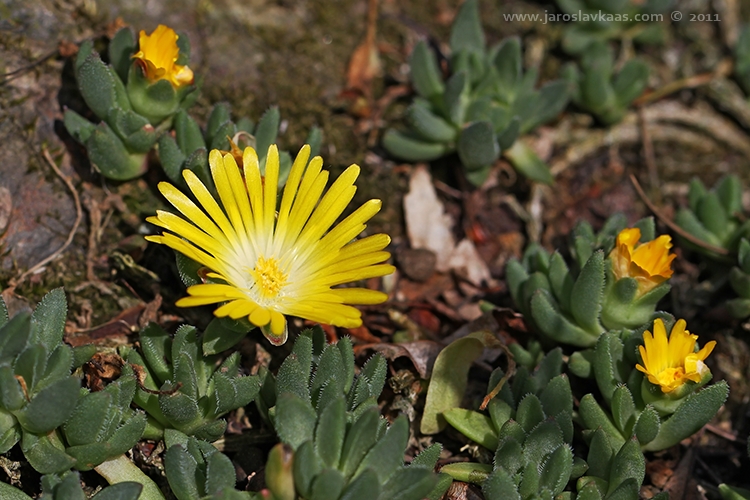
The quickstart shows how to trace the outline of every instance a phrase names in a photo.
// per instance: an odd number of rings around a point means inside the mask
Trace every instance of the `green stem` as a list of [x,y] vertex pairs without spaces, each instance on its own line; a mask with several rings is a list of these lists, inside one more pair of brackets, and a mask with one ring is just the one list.
[[133,481],[143,485],[143,490],[138,500],[166,500],[158,486],[124,455],[119,456],[104,462],[94,469],[111,484],[127,481]]

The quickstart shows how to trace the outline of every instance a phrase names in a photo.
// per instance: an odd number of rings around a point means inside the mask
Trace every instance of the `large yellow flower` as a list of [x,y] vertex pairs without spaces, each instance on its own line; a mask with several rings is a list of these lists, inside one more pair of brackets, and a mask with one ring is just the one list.
[[617,279],[621,279],[625,277],[631,277],[637,280],[639,296],[646,293],[671,277],[673,273],[671,265],[676,256],[668,251],[672,246],[670,235],[662,235],[651,241],[643,244],[638,244],[641,236],[640,228],[626,228],[619,233],[615,247],[610,254],[614,274]]
[[668,340],[665,327],[661,318],[654,321],[653,335],[648,331],[643,333],[644,346],[639,346],[643,365],[637,364],[635,368],[647,375],[648,379],[652,384],[660,386],[663,393],[669,393],[680,387],[687,381],[699,382],[709,369],[703,362],[716,346],[716,341],[710,341],[699,351],[695,352],[696,341],[698,337],[685,329],[686,325],[685,320],[681,319],[674,324]]
[[193,83],[194,77],[192,70],[188,67],[175,64],[179,55],[179,48],[177,44],[178,36],[174,30],[164,25],[160,24],[151,35],[146,35],[145,31],[141,30],[139,36],[139,51],[132,56],[141,66],[147,79],[152,82],[163,79],[170,81],[174,87],[178,88]]
[[352,242],[366,227],[365,223],[380,210],[381,200],[369,200],[332,229],[333,225],[353,198],[360,169],[354,164],[345,170],[323,196],[329,173],[322,169],[322,158],[316,157],[309,162],[310,146],[304,146],[293,163],[277,212],[279,161],[278,149],[275,145],[268,149],[265,177],[261,175],[257,153],[249,147],[244,150],[241,170],[233,155],[214,150],[208,155],[211,172],[219,197],[220,204],[192,171],[184,169],[183,176],[200,207],[171,184],[163,182],[159,184],[160,191],[185,217],[162,211],[147,220],[170,231],[146,239],[166,245],[210,269],[206,276],[212,281],[187,288],[188,296],[179,300],[176,305],[187,307],[223,302],[215,311],[215,316],[237,318],[246,317],[275,344],[284,343],[287,335],[285,315],[292,315],[318,322],[351,328],[361,326],[361,312],[350,304],[378,304],[388,299],[385,293],[362,288],[331,288],[337,285],[390,274],[395,267],[384,263],[391,255],[383,250],[391,241],[387,234],[376,234]]

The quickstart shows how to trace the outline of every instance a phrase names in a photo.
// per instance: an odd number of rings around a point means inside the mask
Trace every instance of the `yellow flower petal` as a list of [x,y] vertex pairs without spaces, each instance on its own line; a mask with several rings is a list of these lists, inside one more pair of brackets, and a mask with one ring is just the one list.
[[152,82],[164,79],[169,81],[176,88],[193,83],[194,77],[192,70],[188,66],[176,65],[179,55],[179,48],[177,44],[179,37],[173,29],[161,24],[149,36],[142,30],[139,34],[139,51],[132,56],[139,64],[147,79]]
[[617,279],[628,277],[636,279],[638,283],[638,295],[643,295],[671,277],[673,272],[671,268],[672,261],[677,257],[668,251],[672,246],[670,235],[662,235],[648,243],[638,244],[641,236],[640,228],[626,228],[619,233],[616,244],[609,256],[612,264],[612,271]]
[[636,369],[644,373],[652,384],[660,386],[663,393],[669,393],[680,387],[687,381],[700,382],[708,369],[703,362],[713,349],[717,342],[711,340],[700,351],[695,352],[697,337],[686,330],[686,322],[681,319],[675,322],[668,339],[662,319],[655,319],[653,327],[654,333],[647,331],[643,334],[644,345],[639,347],[642,364],[636,364]]
[[361,312],[350,304],[374,305],[388,299],[382,292],[360,288],[331,288],[338,285],[393,273],[394,267],[385,263],[391,255],[383,249],[391,242],[387,235],[379,234],[353,241],[365,229],[367,221],[381,209],[380,200],[369,200],[338,224],[334,224],[354,196],[360,168],[353,164],[325,191],[329,173],[322,169],[323,161],[319,156],[309,160],[309,146],[304,147],[293,163],[277,214],[279,157],[277,147],[271,146],[267,154],[265,176],[261,174],[257,153],[249,147],[242,154],[242,171],[233,155],[214,151],[208,155],[211,173],[218,196],[218,201],[192,171],[184,171],[183,175],[198,204],[169,184],[161,183],[160,190],[182,215],[160,212],[148,220],[168,231],[161,235],[148,237],[149,241],[168,245],[210,269],[205,275],[220,283],[203,283],[187,288],[188,296],[179,300],[178,305],[187,307],[217,303],[216,316],[236,318],[247,317],[251,323],[261,328],[272,343],[278,344],[286,338],[287,323],[284,315],[294,315],[314,321],[350,328],[361,325]]

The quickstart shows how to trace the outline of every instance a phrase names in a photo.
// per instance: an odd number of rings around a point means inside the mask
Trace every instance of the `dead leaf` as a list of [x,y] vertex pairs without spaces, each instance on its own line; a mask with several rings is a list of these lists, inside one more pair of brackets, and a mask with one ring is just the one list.
[[477,251],[472,241],[468,239],[463,239],[454,250],[449,261],[449,267],[455,270],[473,284],[477,286],[488,284],[492,281],[491,275],[488,267]]
[[376,39],[379,0],[368,0],[367,29],[365,39],[353,52],[347,69],[347,83],[346,88],[341,95],[354,103],[353,110],[358,116],[367,117],[371,114],[372,92],[372,80],[381,74],[381,64]]
[[452,233],[453,220],[445,211],[443,205],[438,198],[429,173],[425,165],[419,165],[413,171],[409,185],[409,191],[404,197],[403,201],[407,232],[411,247],[428,249],[436,254],[436,269],[441,272],[447,272],[450,268],[451,256],[455,247],[455,243]]
[[94,392],[103,390],[105,387],[105,382],[109,382],[119,377],[125,361],[115,352],[97,352],[82,368],[84,375],[85,385]]
[[689,447],[666,484],[665,490],[669,492],[669,498],[688,500],[696,500],[700,498],[697,491],[697,485],[694,474],[694,465],[696,452],[694,447]]
[[384,343],[362,345],[357,347],[358,352],[369,349],[379,352],[385,356],[390,361],[404,356],[409,358],[412,362],[419,375],[423,379],[430,379],[433,365],[437,356],[444,346],[437,342],[430,340],[418,340],[416,341],[396,344]]

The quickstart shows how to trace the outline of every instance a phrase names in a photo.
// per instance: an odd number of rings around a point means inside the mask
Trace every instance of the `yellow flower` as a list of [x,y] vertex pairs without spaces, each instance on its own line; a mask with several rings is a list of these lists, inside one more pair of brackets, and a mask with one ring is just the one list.
[[146,237],[150,241],[165,244],[210,269],[206,275],[212,282],[194,285],[187,289],[189,296],[179,300],[176,305],[185,307],[224,303],[215,310],[215,316],[237,318],[246,317],[275,344],[283,344],[287,335],[285,315],[292,315],[318,322],[353,328],[362,324],[360,311],[348,304],[378,304],[388,299],[385,293],[362,288],[331,288],[337,285],[390,274],[395,268],[385,262],[391,255],[383,250],[391,241],[387,234],[376,234],[352,242],[366,227],[365,223],[380,210],[381,200],[370,200],[334,227],[330,229],[351,201],[356,190],[354,183],[360,172],[358,165],[350,165],[323,196],[329,173],[322,169],[323,160],[317,156],[308,163],[311,148],[304,145],[293,164],[277,211],[279,156],[277,148],[274,144],[268,151],[264,178],[261,174],[256,151],[249,147],[244,150],[241,169],[231,153],[223,154],[218,150],[211,151],[209,158],[211,173],[219,198],[218,202],[192,171],[184,169],[183,177],[201,207],[169,183],[161,182],[158,189],[185,217],[162,211],[147,220],[170,231],[159,236]]
[[648,243],[638,244],[641,236],[640,228],[626,228],[619,233],[615,247],[609,255],[612,262],[612,268],[616,278],[621,279],[625,277],[631,277],[637,280],[639,296],[646,293],[671,277],[673,273],[671,265],[676,256],[668,251],[672,246],[670,235],[662,235]]
[[685,328],[687,323],[682,318],[674,324],[668,340],[662,319],[655,319],[654,324],[654,334],[648,331],[643,333],[644,346],[639,346],[643,365],[637,364],[636,369],[646,374],[650,382],[661,387],[662,392],[669,393],[680,387],[688,380],[699,383],[708,370],[704,362],[716,345],[716,341],[710,341],[696,353],[695,348],[698,336],[690,334]]
[[179,49],[177,44],[178,36],[174,30],[164,25],[160,24],[151,35],[146,35],[145,31],[141,30],[139,36],[139,52],[132,56],[141,66],[147,79],[152,82],[163,79],[170,81],[174,87],[178,88],[182,86],[192,84],[194,80],[193,71],[187,66],[182,66],[175,64],[179,55]]

